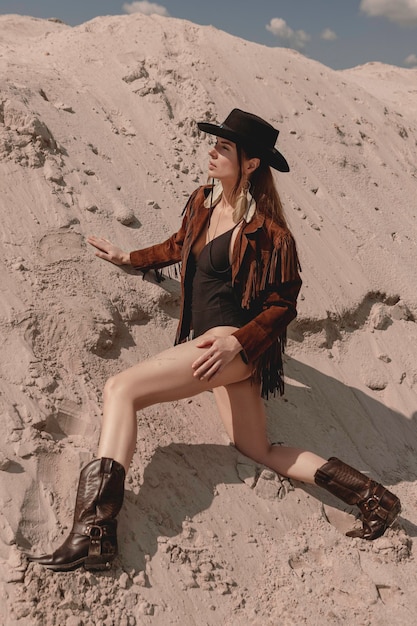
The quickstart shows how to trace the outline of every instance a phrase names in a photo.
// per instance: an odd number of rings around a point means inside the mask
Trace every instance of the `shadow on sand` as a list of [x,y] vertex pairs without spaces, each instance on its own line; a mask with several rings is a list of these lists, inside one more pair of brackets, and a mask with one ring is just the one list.
[[[405,481],[414,481],[417,476],[417,412],[410,418],[391,410],[374,398],[294,359],[289,359],[286,370],[288,377],[297,383],[287,385],[285,399],[272,399],[267,404],[269,436],[271,440],[312,450],[325,458],[335,455],[382,482],[392,485]],[[138,494],[127,491],[125,504],[120,521],[121,534],[126,535],[130,561],[138,570],[145,567],[145,555],[154,555],[158,547],[158,537],[175,537],[183,531],[183,523],[211,506],[218,484],[242,484],[237,473],[237,450],[228,445],[173,443],[156,449],[143,474],[143,481]],[[322,489],[296,484],[323,503],[345,510],[345,505]],[[410,521],[400,517],[401,524],[409,536],[417,536],[417,527]]]

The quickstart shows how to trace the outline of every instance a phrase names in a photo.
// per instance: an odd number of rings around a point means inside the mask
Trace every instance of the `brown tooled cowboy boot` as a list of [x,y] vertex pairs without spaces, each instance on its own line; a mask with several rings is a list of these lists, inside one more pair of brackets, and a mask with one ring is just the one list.
[[382,485],[372,480],[357,470],[344,463],[335,457],[331,457],[325,464],[316,471],[314,478],[316,484],[324,488],[348,504],[356,504],[361,511],[363,528],[350,531],[345,534],[350,537],[358,537],[369,540],[375,539],[383,535],[386,529],[395,521],[401,510],[401,506],[399,498],[389,491]]
[[122,507],[124,492],[125,469],[122,465],[110,458],[101,458],[92,461],[81,471],[76,499],[73,526],[69,535],[62,545],[52,554],[40,556],[27,555],[29,560],[40,564],[55,571],[68,571],[73,570],[84,565],[85,569],[97,570],[110,569],[111,563],[117,555],[117,524],[116,517]]

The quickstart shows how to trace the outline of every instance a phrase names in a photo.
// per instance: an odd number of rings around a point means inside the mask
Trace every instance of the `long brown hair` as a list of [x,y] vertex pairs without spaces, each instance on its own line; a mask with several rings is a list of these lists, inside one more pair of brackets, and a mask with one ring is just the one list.
[[[260,158],[260,165],[252,174],[250,178],[250,191],[256,202],[258,211],[266,217],[270,218],[276,223],[284,228],[288,228],[284,213],[283,206],[269,165]],[[239,176],[232,195],[234,202],[240,192],[244,179],[242,171],[242,164],[244,159],[259,158],[257,154],[237,144],[236,144],[239,167]]]

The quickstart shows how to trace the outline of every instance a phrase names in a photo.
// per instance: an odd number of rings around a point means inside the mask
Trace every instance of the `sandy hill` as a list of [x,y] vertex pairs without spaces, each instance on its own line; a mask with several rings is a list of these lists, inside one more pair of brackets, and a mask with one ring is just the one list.
[[[415,624],[416,603],[413,540],[416,533],[417,418],[417,272],[416,71],[375,64],[336,72],[291,50],[261,46],[181,20],[136,14],[122,17],[102,17],[74,28],[58,22],[11,15],[0,16],[0,342],[0,611],[5,625],[125,626],[260,625]],[[300,251],[304,282],[297,321],[292,324],[286,365],[287,396],[267,403],[271,440],[311,448],[326,457],[334,453],[389,484],[404,502],[399,525],[371,545],[344,537],[343,531],[352,526],[352,516],[322,492],[286,482],[234,452],[222,431],[210,395],[146,410],[139,418],[139,437],[121,518],[120,562],[112,572],[98,576],[86,573],[56,574],[25,564],[17,547],[47,550],[57,545],[70,526],[78,470],[94,455],[99,429],[102,386],[111,374],[171,344],[178,315],[178,283],[171,277],[159,284],[98,260],[84,242],[88,234],[104,235],[129,251],[161,240],[176,230],[187,195],[205,179],[208,144],[195,125],[201,119],[222,121],[233,106],[256,112],[281,129],[278,145],[291,163],[291,174],[276,177]]]

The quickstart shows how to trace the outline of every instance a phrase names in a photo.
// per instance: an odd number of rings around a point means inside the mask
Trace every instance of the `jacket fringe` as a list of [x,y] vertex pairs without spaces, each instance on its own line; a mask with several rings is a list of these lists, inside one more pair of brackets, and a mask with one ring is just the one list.
[[268,401],[270,395],[276,398],[277,392],[281,397],[284,393],[284,380],[283,355],[285,351],[286,339],[287,339],[285,330],[276,341],[262,355],[254,364],[253,377],[256,382],[261,384],[261,396]]
[[171,279],[180,280],[181,274],[181,262],[168,266],[167,266],[162,269],[155,270],[157,282],[161,282],[167,278]]
[[[301,268],[299,262],[294,239],[289,232],[284,232],[274,241],[274,247],[267,257],[267,262],[263,264],[260,255],[251,263],[247,277],[244,281],[244,289],[241,302],[242,307],[250,310],[252,306],[256,306],[256,301],[263,292],[267,291],[278,283],[283,283],[298,279]],[[261,396],[267,400],[271,394],[275,397],[277,393],[282,396],[284,392],[283,356],[287,340],[287,334],[285,329],[254,364],[253,376],[256,381],[261,384]]]
[[279,282],[287,282],[298,278],[298,271],[301,271],[295,244],[293,237],[289,232],[286,232],[276,241],[273,249],[268,256],[268,262],[263,266],[262,259],[258,258],[252,262],[245,283],[245,287],[242,295],[241,306],[245,309],[249,309],[251,305],[259,296],[263,292],[277,283],[277,276],[281,277]]

